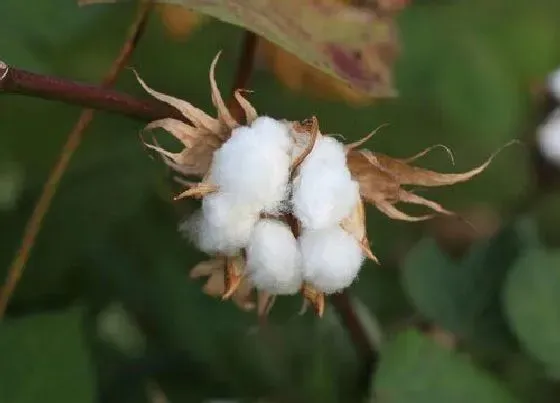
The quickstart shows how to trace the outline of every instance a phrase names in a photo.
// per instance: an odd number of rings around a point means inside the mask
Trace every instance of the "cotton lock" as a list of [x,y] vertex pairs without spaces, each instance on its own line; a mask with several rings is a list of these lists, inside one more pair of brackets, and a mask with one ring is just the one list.
[[299,239],[300,249],[302,256],[303,279],[318,290],[327,294],[331,294],[350,286],[357,276],[364,259],[362,251],[355,238],[338,226],[320,230],[305,230]]
[[346,164],[346,158],[343,145],[331,137],[323,137],[318,140],[310,154],[301,165],[299,173],[294,182],[292,200],[293,212],[306,229],[322,229],[335,225],[349,215],[359,199],[359,184],[353,180],[350,172]]
[[250,205],[257,211],[274,212],[281,210],[287,195],[287,187],[290,171],[290,154],[293,141],[291,137],[287,126],[269,117],[260,117],[250,126],[243,126],[233,130],[230,139],[214,153],[209,182],[217,185],[220,192],[229,193],[239,203],[244,203]]
[[270,219],[262,219],[255,227],[246,250],[247,258],[246,273],[257,290],[266,291],[275,295],[288,295],[297,293],[302,285],[301,257],[297,242],[289,226],[279,221]]

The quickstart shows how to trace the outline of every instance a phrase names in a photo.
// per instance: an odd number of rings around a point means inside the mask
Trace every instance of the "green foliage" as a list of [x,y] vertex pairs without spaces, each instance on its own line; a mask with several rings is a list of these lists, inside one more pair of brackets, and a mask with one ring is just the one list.
[[516,264],[509,276],[504,296],[506,311],[512,327],[525,349],[535,358],[544,364],[550,376],[557,378],[560,376],[560,346],[557,337],[560,331],[560,311],[558,307],[558,297],[560,289],[560,252],[556,250],[535,249],[526,252]]
[[57,402],[93,402],[94,393],[93,374],[88,350],[83,338],[83,309],[76,307],[59,313],[38,315],[31,315],[27,317],[8,320],[0,325],[0,342],[2,358],[0,362],[0,402],[29,403],[40,401]]
[[466,357],[462,357],[420,334],[414,331],[407,331],[396,336],[382,351],[382,357],[378,373],[374,381],[374,402],[410,403],[443,403],[450,402],[513,403],[517,401],[504,385],[495,380],[490,374],[478,369]]
[[428,238],[423,239],[409,252],[403,267],[403,280],[405,289],[416,307],[421,313],[446,329],[482,347],[498,350],[508,346],[511,341],[508,327],[503,315],[500,297],[505,278],[511,266],[525,249],[538,243],[532,222],[523,221],[505,227],[494,237],[474,245],[467,255],[459,262],[454,261],[439,248],[435,240]]
[[[177,222],[194,204],[170,204],[172,189],[162,165],[144,150],[137,134],[144,123],[98,112],[63,179],[5,321],[0,326],[0,402],[30,402],[83,403],[105,396],[119,403],[149,402],[145,389],[157,382],[172,403],[217,398],[242,398],[294,402],[363,402],[362,357],[356,356],[350,337],[330,308],[322,321],[298,314],[300,298],[284,298],[274,307],[267,330],[257,330],[255,317],[201,293],[201,281],[189,281],[187,271],[203,257],[176,234]],[[559,373],[554,293],[557,259],[532,254],[515,263],[531,240],[531,230],[519,224],[506,226],[494,239],[477,245],[461,263],[451,261],[433,244],[422,225],[391,221],[371,209],[368,218],[372,247],[384,266],[366,265],[352,291],[362,320],[370,324],[372,338],[379,342],[377,324],[385,336],[418,311],[464,338],[473,360],[448,351],[415,333],[405,333],[383,346],[383,356],[376,388],[380,402],[513,401],[496,379],[500,376],[519,391],[523,401],[554,402],[558,393],[553,383],[544,380],[532,357],[543,363],[552,375]],[[454,150],[458,167],[451,167],[445,153],[434,152],[418,163],[442,171],[459,171],[479,163],[506,141],[518,135],[532,113],[527,89],[560,61],[558,16],[560,3],[555,0],[474,2],[416,2],[399,17],[403,49],[396,73],[399,98],[359,108],[294,94],[283,88],[270,72],[258,68],[250,82],[251,100],[261,113],[300,120],[316,114],[324,132],[341,133],[350,142],[384,123],[390,123],[366,146],[396,157],[407,157],[430,145],[443,142]],[[0,32],[0,60],[27,70],[98,82],[119,50],[135,4],[78,7],[75,0],[33,3],[17,0],[2,0]],[[22,231],[46,177],[78,115],[79,108],[43,100],[0,95],[0,275],[3,279],[21,240]],[[209,63],[219,50],[223,51],[217,70],[218,85],[227,94],[239,53],[243,30],[214,21],[200,28],[185,42],[173,42],[155,13],[131,63],[153,88],[188,100],[206,111],[212,111],[207,78]],[[481,177],[454,189],[431,189],[429,197],[456,211],[479,202],[507,214],[527,189],[528,172],[522,148],[505,150]],[[491,375],[477,367],[483,361],[472,344],[507,352]],[[126,69],[116,88],[141,97],[146,96]],[[403,274],[391,269],[420,234],[425,237],[410,254]],[[510,326],[524,347],[511,358]],[[515,264],[505,291],[506,318],[499,303],[505,276]],[[557,207],[553,202],[540,224],[550,224]],[[552,238],[559,239],[555,225],[547,225]]]

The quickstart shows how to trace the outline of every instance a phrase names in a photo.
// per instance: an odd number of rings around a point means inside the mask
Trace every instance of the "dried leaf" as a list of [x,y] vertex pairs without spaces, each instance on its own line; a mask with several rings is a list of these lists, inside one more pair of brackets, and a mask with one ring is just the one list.
[[264,61],[264,63],[286,87],[295,92],[301,92],[315,95],[323,99],[332,100],[341,100],[355,106],[364,106],[372,103],[374,99],[371,95],[356,88],[350,86],[345,82],[324,72],[313,66],[308,64],[300,59],[295,55],[272,43],[261,38],[258,43],[257,56]]
[[[396,25],[391,15],[382,15],[369,9],[350,6],[339,1],[327,0],[304,1],[300,0],[215,0],[211,2],[204,0],[163,0],[158,3],[180,4],[195,11],[247,29],[296,55],[304,61],[332,76],[337,77],[349,85],[373,97],[386,97],[396,95],[392,85],[392,66],[398,54],[398,42]],[[106,3],[108,0],[79,0],[80,4]]]

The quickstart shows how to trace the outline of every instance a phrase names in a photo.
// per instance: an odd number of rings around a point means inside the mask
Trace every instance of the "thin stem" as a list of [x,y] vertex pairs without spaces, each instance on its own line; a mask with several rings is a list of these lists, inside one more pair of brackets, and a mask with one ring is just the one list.
[[244,120],[244,112],[234,96],[234,91],[238,89],[246,89],[248,83],[253,72],[257,45],[258,43],[258,36],[250,31],[245,31],[241,53],[233,85],[233,90],[228,102],[228,108],[235,119],[240,122]]
[[0,61],[0,93],[20,95],[63,102],[72,105],[76,105],[118,114],[145,121],[151,121],[169,117],[181,120],[185,120],[178,110],[168,105],[152,99],[145,100],[136,98],[130,95],[95,85],[77,82],[62,78],[43,75],[11,67]]
[[377,368],[379,360],[379,353],[372,344],[353,306],[347,291],[346,290],[341,293],[331,295],[331,303],[339,316],[351,339],[357,354],[362,364],[358,381],[360,389],[368,389],[372,378]]
[[[19,282],[42,224],[43,220],[47,213],[57,189],[58,185],[68,166],[73,155],[81,142],[82,135],[94,116],[94,109],[85,109],[69,135],[56,164],[47,179],[40,197],[26,226],[21,246],[8,270],[8,274],[4,285],[0,291],[0,321],[3,317],[9,302]],[[112,86],[130,58],[145,28],[153,2],[149,0],[141,3],[138,15],[131,28],[131,33],[102,83],[102,87]],[[44,84],[34,86],[37,93],[45,93],[45,90],[56,88],[68,88],[65,82],[58,80],[36,80],[39,76],[29,73],[15,72],[5,67],[0,73],[2,88],[11,83],[14,91],[25,87],[16,85],[24,83],[31,84]],[[89,90],[95,94],[94,89]]]

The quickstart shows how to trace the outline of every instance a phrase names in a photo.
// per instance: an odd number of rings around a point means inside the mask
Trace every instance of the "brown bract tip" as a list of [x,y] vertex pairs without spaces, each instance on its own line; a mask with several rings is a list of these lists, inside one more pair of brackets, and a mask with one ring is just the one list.
[[468,181],[485,170],[490,164],[496,155],[506,147],[519,142],[514,140],[508,143],[495,152],[482,164],[468,171],[461,173],[440,173],[409,164],[440,145],[431,147],[408,159],[396,159],[383,154],[365,150],[350,149],[347,155],[348,166],[353,176],[360,184],[360,192],[364,200],[374,205],[382,212],[392,219],[408,221],[421,221],[433,218],[434,214],[429,214],[418,216],[411,216],[399,210],[395,205],[400,202],[426,206],[433,211],[440,214],[451,215],[455,214],[437,203],[404,189],[402,185],[411,185],[428,187],[447,186]]

